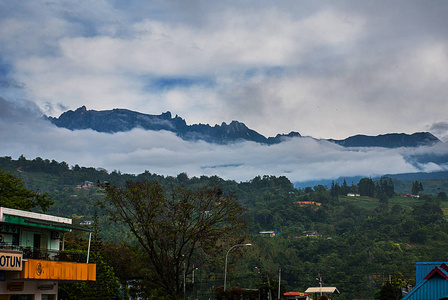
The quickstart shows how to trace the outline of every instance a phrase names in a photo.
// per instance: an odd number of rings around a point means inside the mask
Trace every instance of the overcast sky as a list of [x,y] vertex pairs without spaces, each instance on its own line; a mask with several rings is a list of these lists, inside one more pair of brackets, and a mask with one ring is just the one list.
[[186,172],[192,175],[215,173],[227,178],[244,179],[263,174],[286,175],[295,180],[323,178],[339,175],[355,175],[444,169],[434,165],[414,166],[405,161],[407,149],[351,151],[309,139],[292,140],[286,145],[262,146],[251,143],[223,146],[184,142],[169,133],[133,131],[126,134],[107,135],[89,131],[73,132],[56,128],[36,117],[42,114],[58,117],[64,111],[82,106],[97,110],[124,108],[150,114],[158,114],[168,111],[185,119],[188,124],[203,123],[212,125],[237,120],[267,137],[296,130],[305,136],[340,139],[357,134],[377,135],[392,132],[412,133],[428,130],[445,142],[448,137],[448,1],[319,1],[198,1],[133,1],[34,0],[0,1],[0,103],[1,155],[53,158],[70,163],[139,173],[145,170],[161,174]]

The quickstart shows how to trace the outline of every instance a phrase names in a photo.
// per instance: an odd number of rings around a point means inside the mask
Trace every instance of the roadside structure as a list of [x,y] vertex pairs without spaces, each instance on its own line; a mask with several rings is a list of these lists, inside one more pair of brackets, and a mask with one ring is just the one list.
[[312,298],[310,298],[308,294],[303,293],[299,292],[285,292],[284,295],[284,299],[287,300],[312,300]]
[[310,287],[304,292],[307,294],[318,294],[319,296],[325,294],[340,294],[339,290],[335,287],[324,287],[320,286],[322,287]]
[[89,236],[89,249],[87,249],[87,257],[79,253],[70,253],[64,250],[64,241],[65,234],[73,230],[80,230],[91,232],[91,230],[72,225],[71,219],[7,208],[0,206],[0,300],[57,300],[59,282],[96,281],[96,265],[89,263],[90,240],[91,234]]

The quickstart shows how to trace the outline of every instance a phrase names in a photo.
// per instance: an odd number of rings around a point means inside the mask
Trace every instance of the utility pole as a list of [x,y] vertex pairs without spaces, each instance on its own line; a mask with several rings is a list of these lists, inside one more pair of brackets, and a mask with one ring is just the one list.
[[260,292],[261,294],[260,288],[261,290],[261,280],[260,269],[259,267],[255,267],[256,270],[257,268],[258,274],[258,288],[257,286],[258,292],[258,300],[262,299],[261,298],[261,296]]
[[279,277],[278,292],[278,299],[280,299],[281,293],[280,286],[281,288],[281,268],[279,268]]
[[186,299],[186,264],[184,261],[183,266],[184,264],[183,283],[183,296],[184,300]]
[[318,274],[319,278],[318,281],[319,279],[320,291],[320,296],[322,296],[322,277],[320,273]]
[[270,275],[266,274],[268,283],[268,289],[269,291],[268,296],[269,300],[272,300],[272,291],[271,289],[269,276]]

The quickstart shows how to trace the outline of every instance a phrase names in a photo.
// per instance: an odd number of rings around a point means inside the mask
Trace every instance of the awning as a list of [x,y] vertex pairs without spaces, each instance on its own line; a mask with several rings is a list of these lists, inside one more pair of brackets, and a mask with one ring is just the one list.
[[29,223],[34,224],[60,228],[76,230],[84,231],[88,232],[92,232],[92,229],[90,229],[83,227],[69,224],[63,223],[59,223],[47,221],[36,220],[32,219],[24,218],[25,223]]
[[49,221],[30,218],[18,216],[11,216],[5,214],[5,218],[4,222],[0,222],[4,224],[19,225],[27,225],[32,226],[31,224],[37,225],[39,227],[46,227],[55,230],[67,231],[72,230],[77,230],[89,232],[92,232],[92,229],[80,226],[73,225],[68,223],[56,222]]
[[330,293],[335,294],[333,293],[339,294],[341,294],[340,293],[336,287],[310,287],[304,292],[307,293],[327,293],[325,294]]

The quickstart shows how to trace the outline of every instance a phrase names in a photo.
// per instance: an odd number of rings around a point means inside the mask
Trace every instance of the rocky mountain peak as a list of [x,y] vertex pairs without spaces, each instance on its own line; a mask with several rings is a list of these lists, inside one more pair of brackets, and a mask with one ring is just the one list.
[[[244,123],[234,120],[228,125],[224,122],[219,125],[210,126],[210,125],[199,124],[187,125],[185,120],[177,115],[173,118],[170,110],[159,115],[155,115],[145,114],[125,109],[118,109],[98,111],[92,110],[88,110],[84,105],[74,111],[70,110],[61,114],[59,118],[48,117],[48,119],[57,126],[66,128],[72,130],[91,129],[100,132],[114,133],[117,132],[129,131],[137,127],[147,130],[165,130],[173,132],[183,139],[188,140],[203,140],[207,142],[221,144],[230,143],[238,141],[251,141],[264,144],[277,144],[289,139],[302,137],[299,132],[293,131],[288,134],[278,134],[274,137],[267,138],[255,131],[247,127]],[[345,147],[384,147],[388,148],[407,147],[416,147],[424,145],[432,145],[441,141],[429,132],[419,132],[411,135],[400,133],[394,133],[375,136],[356,135],[343,140],[327,140]]]

